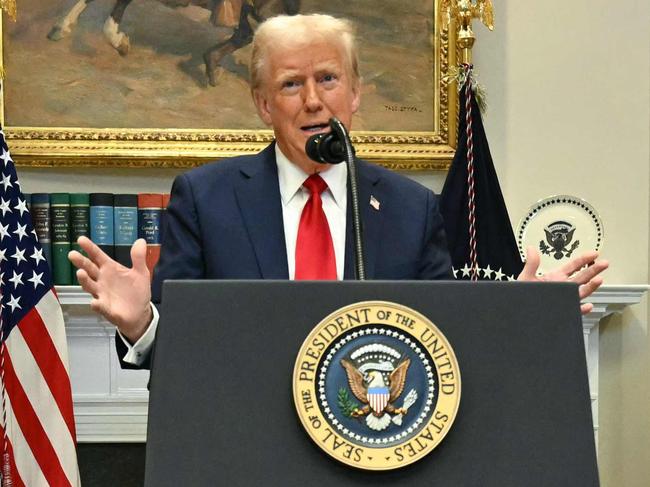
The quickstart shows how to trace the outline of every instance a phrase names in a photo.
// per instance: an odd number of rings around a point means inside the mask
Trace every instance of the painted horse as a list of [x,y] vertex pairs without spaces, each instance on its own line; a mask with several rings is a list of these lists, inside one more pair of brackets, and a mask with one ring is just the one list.
[[[254,30],[253,25],[264,20],[260,12],[266,5],[277,0],[244,0],[241,6],[238,23],[229,38],[212,46],[205,51],[203,55],[206,73],[210,85],[217,86],[215,72],[220,62],[225,56],[234,52],[252,42]],[[125,11],[132,0],[117,0],[103,27],[104,34],[111,45],[123,56],[127,55],[130,47],[130,41],[126,33],[120,31],[120,25]],[[53,26],[47,36],[51,40],[55,41],[63,38],[70,34],[80,15],[93,0],[78,0],[76,4]],[[192,5],[210,10],[210,21],[213,25],[218,26],[218,13],[224,0],[158,0],[170,8],[186,7]],[[280,0],[283,12],[290,15],[296,15],[300,8],[300,0]]]

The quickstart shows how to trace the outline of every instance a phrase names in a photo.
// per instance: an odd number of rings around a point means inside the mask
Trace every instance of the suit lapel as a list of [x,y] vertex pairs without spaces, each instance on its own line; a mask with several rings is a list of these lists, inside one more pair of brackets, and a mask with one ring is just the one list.
[[[362,236],[364,244],[364,254],[366,279],[373,279],[375,274],[375,267],[378,249],[383,222],[383,215],[381,208],[384,199],[382,190],[380,173],[370,164],[363,161],[357,160],[359,179],[359,203],[362,225]],[[346,251],[344,279],[355,279],[355,262],[354,239],[352,227],[352,207],[351,196],[348,191],[346,231]],[[371,197],[380,204],[377,209],[371,204]]]
[[251,241],[260,270],[261,278],[266,279],[288,279],[288,271],[281,201],[273,143],[261,153],[255,163],[242,167],[239,180],[235,190],[240,211]]

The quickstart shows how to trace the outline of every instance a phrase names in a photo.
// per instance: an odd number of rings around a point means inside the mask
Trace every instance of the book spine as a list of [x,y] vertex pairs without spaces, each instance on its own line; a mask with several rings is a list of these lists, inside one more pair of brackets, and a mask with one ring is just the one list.
[[52,268],[54,283],[56,285],[68,285],[72,284],[71,273],[71,265],[67,258],[70,248],[70,197],[68,193],[51,193],[50,198],[51,230],[52,248]]
[[145,239],[147,246],[147,252],[146,261],[151,275],[153,278],[153,270],[160,256],[160,247],[161,243],[160,236],[160,222],[162,211],[162,194],[154,193],[142,193],[138,195],[138,237]]
[[51,230],[50,219],[50,202],[48,193],[32,193],[31,198],[31,212],[32,222],[39,242],[43,250],[43,257],[45,257],[51,272],[52,268]]
[[[76,250],[81,252],[81,248],[77,243],[77,239],[81,236],[90,237],[90,231],[89,224],[90,220],[89,201],[89,193],[70,193],[71,229],[71,249]],[[76,271],[73,267],[72,272],[72,283],[75,285],[79,284],[76,275]]]
[[90,213],[90,230],[91,240],[101,248],[109,257],[114,258],[114,231],[113,226],[114,222],[113,211],[113,194],[107,193],[89,193]]
[[130,249],[133,243],[137,238],[138,232],[138,196],[135,194],[116,194],[114,197],[114,231],[115,253],[115,260],[126,267],[131,267]]
[[162,194],[162,208],[160,228],[160,236],[161,246],[164,241],[164,237],[166,229],[167,208],[169,204],[170,198],[170,193]]

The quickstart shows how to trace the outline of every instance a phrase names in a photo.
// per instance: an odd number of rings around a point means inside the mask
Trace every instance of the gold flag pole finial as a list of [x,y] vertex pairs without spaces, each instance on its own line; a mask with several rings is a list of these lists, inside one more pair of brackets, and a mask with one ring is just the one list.
[[459,47],[462,49],[462,62],[466,64],[471,64],[472,60],[472,48],[475,41],[475,37],[472,27],[472,20],[478,17],[490,31],[494,29],[494,17],[492,0],[441,0],[440,5],[440,11],[443,27],[447,27],[451,22],[453,18],[457,23],[458,36],[457,38]]

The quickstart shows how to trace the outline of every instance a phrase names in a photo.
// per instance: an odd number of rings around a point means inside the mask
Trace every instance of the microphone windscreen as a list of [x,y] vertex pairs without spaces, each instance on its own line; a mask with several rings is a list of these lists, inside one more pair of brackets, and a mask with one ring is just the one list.
[[320,153],[319,147],[323,139],[326,134],[316,134],[308,138],[305,147],[305,151],[309,158],[317,162],[322,163],[329,163],[323,159]]
[[305,147],[306,154],[313,160],[320,163],[338,164],[345,160],[345,155],[344,146],[335,134],[331,132],[329,133],[317,134],[309,138]]

